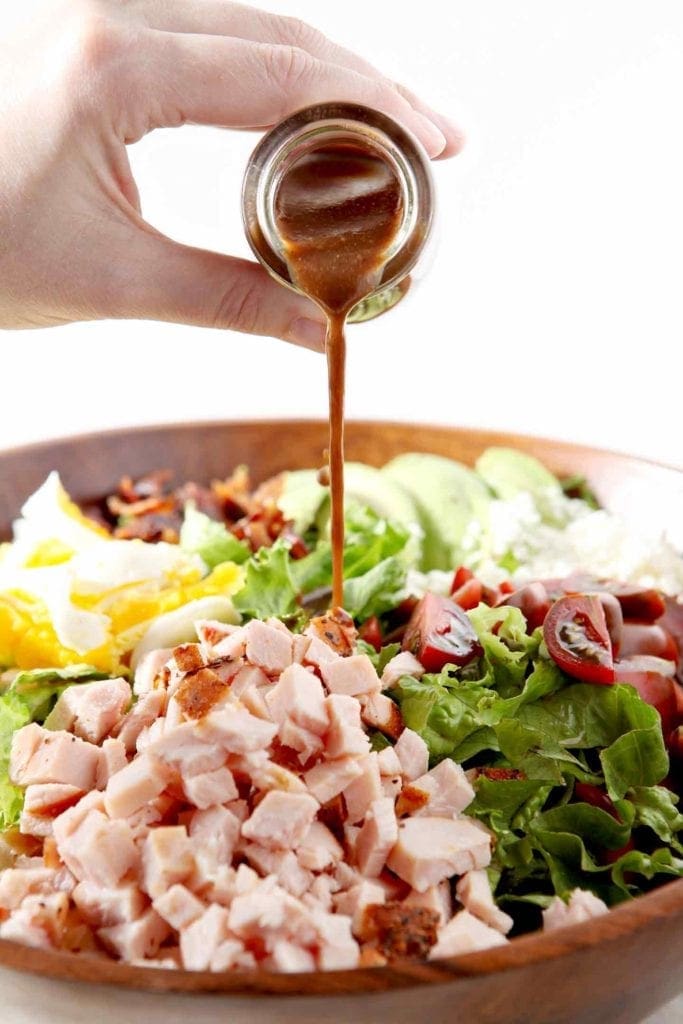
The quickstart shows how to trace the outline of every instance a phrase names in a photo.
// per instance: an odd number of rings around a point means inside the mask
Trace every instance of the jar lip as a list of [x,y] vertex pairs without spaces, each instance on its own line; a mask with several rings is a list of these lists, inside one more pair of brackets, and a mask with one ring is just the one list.
[[407,129],[383,113],[358,104],[331,102],[301,109],[277,125],[260,140],[250,158],[243,180],[242,201],[243,222],[248,241],[255,255],[279,281],[294,288],[275,224],[274,205],[278,184],[287,166],[322,143],[335,139],[361,140],[389,163],[399,179],[404,197],[404,217],[388,255],[382,279],[373,295],[395,284],[410,271],[415,264],[430,231],[433,219],[434,191],[428,157],[418,142]]

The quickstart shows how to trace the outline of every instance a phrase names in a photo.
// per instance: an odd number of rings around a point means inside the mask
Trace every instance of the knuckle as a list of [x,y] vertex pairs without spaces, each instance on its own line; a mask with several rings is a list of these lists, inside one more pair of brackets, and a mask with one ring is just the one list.
[[306,50],[320,47],[325,41],[323,34],[306,22],[298,18],[289,16],[281,16],[277,22],[277,27],[280,41],[284,44],[288,44]]
[[261,319],[261,298],[260,293],[256,286],[247,283],[237,282],[228,286],[220,297],[212,318],[212,326],[220,328],[232,328],[245,333],[258,333],[258,329]]
[[315,65],[314,59],[299,47],[288,45],[277,45],[268,47],[265,52],[265,72],[277,88],[286,94],[296,91],[310,77]]

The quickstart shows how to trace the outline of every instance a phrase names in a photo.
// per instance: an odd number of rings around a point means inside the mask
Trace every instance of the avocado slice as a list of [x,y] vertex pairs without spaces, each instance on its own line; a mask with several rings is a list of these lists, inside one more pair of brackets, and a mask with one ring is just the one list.
[[461,543],[471,522],[484,520],[491,499],[488,489],[479,476],[463,464],[437,455],[418,453],[407,453],[397,457],[384,466],[382,473],[410,493],[418,510],[424,534],[421,568],[425,571],[436,569],[450,569],[462,561],[464,551]]
[[328,498],[328,489],[319,484],[317,478],[317,471],[313,469],[305,469],[288,471],[282,474],[281,490],[277,498],[277,504],[287,520],[293,520],[295,533],[303,535],[315,521],[321,506]]
[[488,447],[476,462],[476,471],[488,485],[497,497],[506,500],[514,497],[521,492],[528,492],[535,496],[554,493],[559,497],[562,493],[561,486],[555,476],[538,460],[532,456],[514,449],[502,447]]

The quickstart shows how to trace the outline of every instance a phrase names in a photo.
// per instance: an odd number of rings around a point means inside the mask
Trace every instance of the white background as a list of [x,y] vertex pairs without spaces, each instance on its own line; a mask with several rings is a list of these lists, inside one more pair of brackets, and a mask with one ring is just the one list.
[[[307,19],[457,116],[470,138],[464,154],[437,167],[440,245],[428,276],[409,302],[382,320],[352,330],[347,407],[350,415],[479,425],[573,439],[638,452],[672,463],[683,463],[680,422],[683,321],[681,294],[683,231],[683,4],[678,0],[465,0],[405,2],[271,0],[270,8]],[[43,331],[3,333],[0,446],[84,430],[163,420],[326,414],[324,359],[271,340],[154,323],[110,322],[81,324]],[[247,255],[239,217],[239,181],[255,137],[191,127],[155,133],[134,148],[132,156],[147,219],[181,241]]]

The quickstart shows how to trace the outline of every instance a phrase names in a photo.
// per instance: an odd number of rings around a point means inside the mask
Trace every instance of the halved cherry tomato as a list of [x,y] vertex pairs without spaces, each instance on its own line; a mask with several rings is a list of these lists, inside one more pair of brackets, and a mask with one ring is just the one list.
[[520,609],[527,623],[529,633],[533,632],[537,627],[542,625],[550,609],[551,603],[544,585],[540,582],[532,582],[520,588],[498,602],[499,605],[516,607]]
[[625,618],[638,620],[644,622],[653,622],[661,617],[665,611],[665,602],[661,592],[653,588],[647,588],[610,581],[602,581],[601,588],[614,595],[619,601]]
[[678,722],[677,686],[673,677],[674,665],[657,657],[645,656],[636,656],[616,662],[614,668],[616,682],[627,683],[635,688],[643,700],[655,708],[660,715],[664,737],[667,738]]
[[646,655],[664,659],[676,663],[678,655],[678,649],[670,633],[658,623],[644,623],[628,621],[624,623],[621,650],[622,658]]
[[454,573],[450,589],[450,594],[452,595],[464,585],[474,579],[474,574],[471,570],[464,566],[459,566]]
[[484,594],[484,590],[483,586],[479,580],[472,578],[464,583],[451,594],[452,600],[464,610],[467,611],[477,607],[482,601]]
[[614,664],[612,647],[603,606],[596,595],[570,595],[557,600],[546,617],[543,626],[543,636],[550,655],[559,667],[569,675],[582,681],[598,684],[610,684],[614,682]]
[[374,648],[378,653],[381,649],[382,643],[382,633],[379,619],[373,615],[364,621],[359,630],[359,637]]
[[402,647],[415,655],[428,672],[439,672],[446,664],[465,665],[483,653],[476,633],[465,612],[450,599],[427,593],[417,604],[406,629]]
[[621,820],[611,799],[605,791],[596,785],[580,782],[576,782],[574,788],[574,794],[577,800],[591,805],[600,809],[611,815],[617,822]]
[[622,608],[617,598],[609,592],[599,592],[597,595],[602,605],[605,616],[608,632],[610,636],[614,658],[618,658],[622,644],[624,623]]

